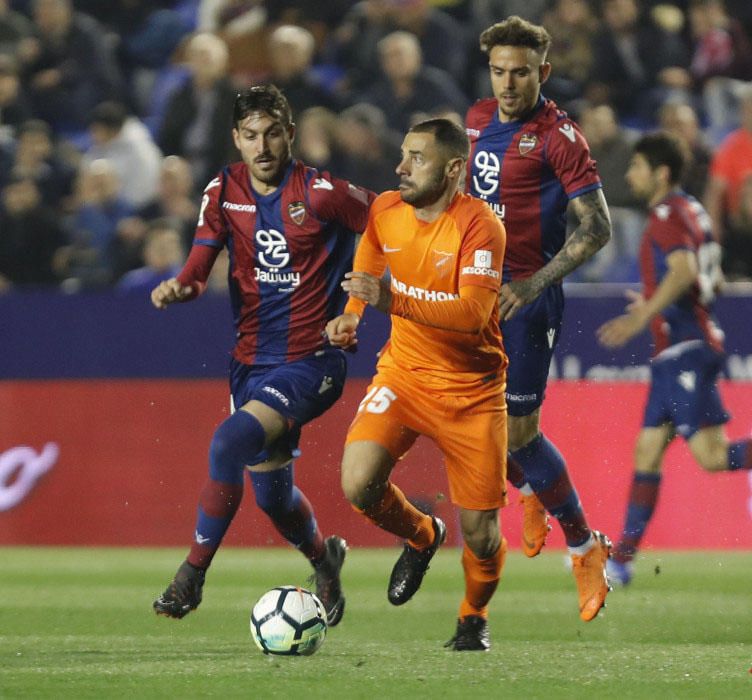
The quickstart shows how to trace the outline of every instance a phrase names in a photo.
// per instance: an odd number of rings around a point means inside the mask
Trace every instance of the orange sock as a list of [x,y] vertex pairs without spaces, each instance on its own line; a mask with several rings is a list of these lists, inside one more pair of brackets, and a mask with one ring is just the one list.
[[355,509],[380,528],[407,540],[414,547],[419,550],[424,549],[432,544],[435,536],[431,517],[411,505],[399,488],[389,481],[385,491],[380,500],[364,509]]
[[500,546],[496,553],[487,559],[478,559],[466,543],[463,548],[462,563],[465,577],[466,589],[465,597],[460,606],[459,617],[463,618],[469,615],[487,618],[488,614],[488,604],[494,593],[499,583],[507,549],[507,541],[502,537]]

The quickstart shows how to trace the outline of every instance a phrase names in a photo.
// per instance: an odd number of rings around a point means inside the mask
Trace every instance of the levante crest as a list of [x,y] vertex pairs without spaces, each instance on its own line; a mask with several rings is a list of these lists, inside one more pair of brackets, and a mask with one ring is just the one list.
[[538,142],[537,136],[530,134],[523,134],[520,138],[518,147],[520,155],[525,155],[531,151],[535,148]]
[[305,206],[303,202],[297,201],[298,202],[293,202],[288,205],[288,212],[291,218],[296,224],[301,225],[305,218],[306,214]]

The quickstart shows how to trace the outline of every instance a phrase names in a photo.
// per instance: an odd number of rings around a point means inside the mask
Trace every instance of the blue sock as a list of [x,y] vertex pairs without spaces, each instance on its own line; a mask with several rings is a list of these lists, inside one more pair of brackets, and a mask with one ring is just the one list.
[[265,434],[261,425],[255,417],[244,411],[237,411],[220,424],[213,437],[209,452],[209,477],[200,496],[193,543],[187,559],[194,566],[205,569],[209,566],[242,500],[244,466],[255,459],[264,446]]
[[752,469],[752,440],[748,439],[731,443],[728,448],[728,470],[739,470],[743,469],[748,470]]
[[318,528],[311,504],[299,488],[294,485],[294,476],[293,464],[291,463],[284,467],[273,471],[261,472],[249,472],[249,477],[254,489],[257,504],[270,518],[278,531],[283,537],[312,561],[319,559],[324,553],[323,538]]
[[577,492],[571,482],[562,456],[557,449],[543,434],[539,434],[528,444],[510,454],[522,469],[525,481],[530,485],[547,511],[557,519],[561,526],[568,546],[575,547],[583,545],[591,535]]
[[614,550],[614,559],[622,563],[633,560],[656,505],[660,488],[661,474],[635,472],[630,492],[625,521],[621,539]]

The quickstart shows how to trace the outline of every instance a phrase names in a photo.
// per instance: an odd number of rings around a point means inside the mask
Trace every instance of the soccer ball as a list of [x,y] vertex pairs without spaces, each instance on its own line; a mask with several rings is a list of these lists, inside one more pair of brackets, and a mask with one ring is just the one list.
[[326,612],[320,600],[310,591],[294,586],[280,586],[265,593],[254,606],[250,620],[250,630],[256,644],[265,654],[288,655],[310,655],[316,652],[324,642],[328,625]]

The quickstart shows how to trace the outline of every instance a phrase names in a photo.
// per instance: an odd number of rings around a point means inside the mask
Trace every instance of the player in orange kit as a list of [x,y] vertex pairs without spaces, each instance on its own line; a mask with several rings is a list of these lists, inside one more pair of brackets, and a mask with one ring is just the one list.
[[[505,229],[486,203],[457,191],[470,146],[462,128],[447,119],[432,119],[413,126],[404,138],[401,161],[396,171],[400,178],[399,191],[384,192],[371,205],[367,227],[356,254],[354,267],[341,286],[351,295],[344,312],[326,325],[330,343],[344,348],[356,342],[356,329],[367,303],[392,317],[392,334],[381,354],[375,376],[348,431],[342,465],[342,488],[351,504],[375,525],[407,540],[391,575],[387,596],[394,605],[405,604],[419,588],[431,559],[447,535],[443,521],[417,510],[389,479],[393,467],[421,434],[433,439],[445,456],[452,502],[459,507],[464,546],[462,559],[466,586],[454,637],[446,645],[457,651],[489,649],[487,607],[500,579],[507,544],[500,533],[499,508],[506,504],[506,360],[498,324],[498,297],[505,243]],[[380,279],[388,265],[391,281]]]

